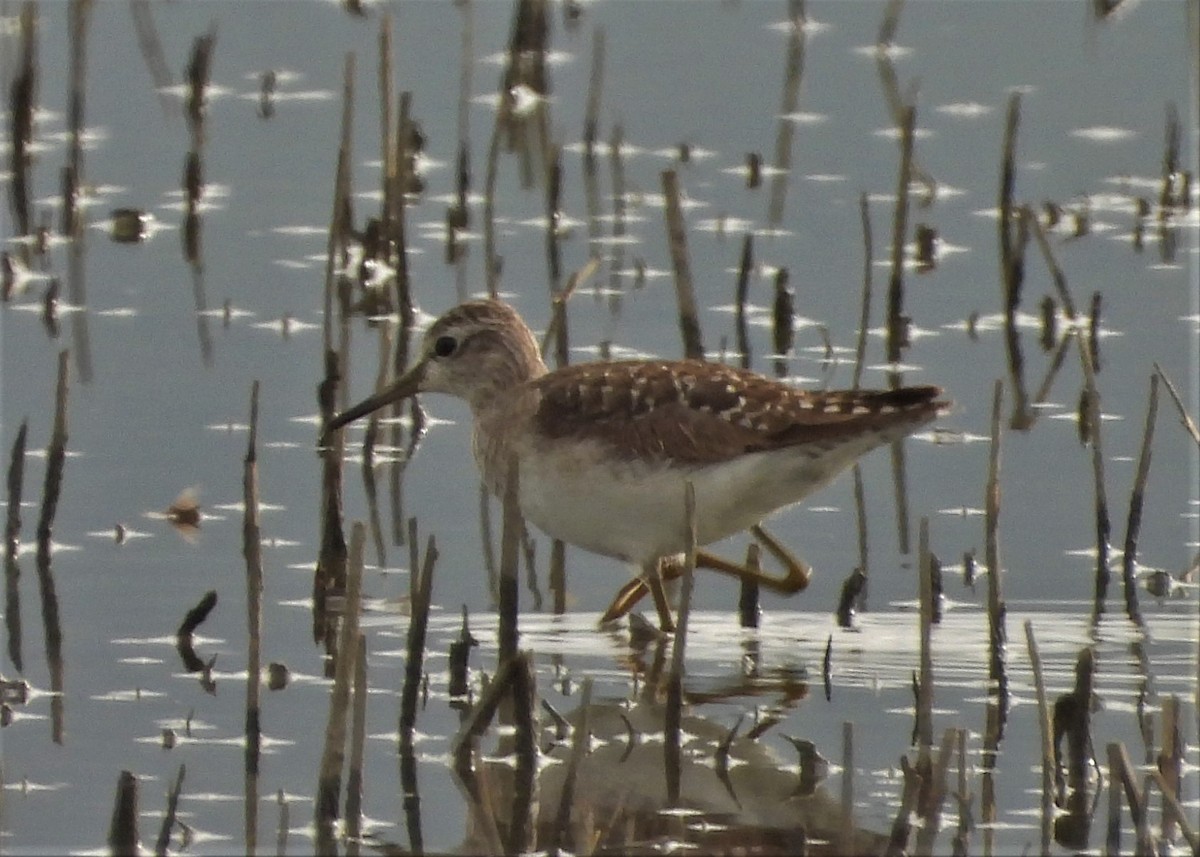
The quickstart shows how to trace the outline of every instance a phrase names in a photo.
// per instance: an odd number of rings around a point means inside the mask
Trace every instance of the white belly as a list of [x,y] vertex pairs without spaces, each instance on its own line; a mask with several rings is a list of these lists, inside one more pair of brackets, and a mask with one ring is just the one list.
[[742,531],[778,509],[796,502],[825,483],[803,457],[753,454],[723,465],[687,468],[634,468],[631,464],[597,463],[597,449],[575,448],[568,452],[558,452],[533,458],[522,456],[520,467],[520,501],[524,518],[549,535],[596,553],[639,563],[682,552],[685,547],[684,491],[686,481],[691,480],[697,497],[697,544],[704,545]]

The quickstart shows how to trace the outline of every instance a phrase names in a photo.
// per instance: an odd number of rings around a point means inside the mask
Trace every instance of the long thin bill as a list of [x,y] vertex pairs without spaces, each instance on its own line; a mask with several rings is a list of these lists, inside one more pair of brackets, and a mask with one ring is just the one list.
[[359,402],[336,415],[330,420],[321,439],[321,444],[325,445],[334,431],[362,417],[370,414],[386,406],[410,397],[418,393],[424,372],[424,364],[417,364],[388,388]]

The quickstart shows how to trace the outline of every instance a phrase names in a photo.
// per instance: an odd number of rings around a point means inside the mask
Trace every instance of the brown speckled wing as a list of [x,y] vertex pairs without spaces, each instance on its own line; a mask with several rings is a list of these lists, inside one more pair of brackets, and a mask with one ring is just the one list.
[[885,430],[899,425],[923,423],[947,405],[936,400],[941,391],[935,387],[912,387],[895,390],[811,392],[732,367],[695,361],[635,361],[585,364],[561,369],[533,382],[542,395],[535,420],[538,431],[549,438],[584,437],[602,442],[621,457],[657,459],[680,464],[714,464],[747,453]]

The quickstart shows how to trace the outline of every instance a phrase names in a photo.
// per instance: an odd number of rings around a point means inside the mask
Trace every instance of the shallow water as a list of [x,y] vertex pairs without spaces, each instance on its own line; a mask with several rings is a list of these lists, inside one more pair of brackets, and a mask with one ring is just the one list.
[[[907,270],[904,310],[915,325],[900,375],[904,383],[938,383],[957,404],[935,431],[905,442],[902,493],[886,450],[862,460],[862,516],[849,474],[769,526],[817,570],[811,588],[790,600],[764,593],[761,629],[738,628],[734,583],[698,575],[686,658],[688,711],[716,730],[765,724],[749,752],[763,769],[799,776],[789,736],[812,741],[834,767],[819,792],[841,810],[843,722],[852,723],[855,826],[885,836],[897,811],[913,724],[911,674],[918,667],[916,527],[927,516],[950,608],[934,633],[934,734],[964,728],[973,818],[980,816],[988,696],[986,575],[967,587],[956,564],[971,550],[982,564],[992,382],[1005,380],[999,533],[1012,705],[995,767],[997,822],[969,832],[970,851],[1040,850],[1040,739],[1022,622],[1033,622],[1053,697],[1069,690],[1079,649],[1095,645],[1099,701],[1092,736],[1103,769],[1106,744],[1123,741],[1136,763],[1154,757],[1162,699],[1179,696],[1187,758],[1180,798],[1197,815],[1197,586],[1184,581],[1162,600],[1140,589],[1144,632],[1125,618],[1118,559],[1102,619],[1092,623],[1096,533],[1091,450],[1080,443],[1076,415],[1084,374],[1072,342],[1032,426],[1014,427],[1015,379],[1035,398],[1055,356],[1040,344],[1039,304],[1057,291],[1036,243],[1028,245],[1015,370],[1004,332],[996,215],[1006,104],[1021,91],[1014,199],[1043,212],[1051,200],[1067,212],[1048,240],[1081,315],[1098,295],[1102,457],[1114,546],[1122,546],[1154,362],[1174,381],[1193,420],[1200,412],[1197,182],[1188,208],[1158,219],[1168,104],[1180,112],[1181,165],[1196,164],[1196,78],[1185,40],[1197,28],[1182,4],[1136,4],[1101,22],[1075,4],[907,4],[889,54],[875,52],[882,4],[810,4],[802,36],[789,29],[783,4],[745,3],[588,3],[574,24],[552,5],[548,134],[562,149],[562,279],[550,283],[543,181],[523,181],[519,155],[502,154],[495,196],[500,287],[539,331],[549,322],[549,289],[598,253],[602,267],[569,302],[571,360],[594,359],[602,342],[616,353],[681,354],[659,173],[673,166],[685,191],[689,250],[706,350],[735,363],[734,287],[744,233],[755,230],[749,313],[751,366],[774,374],[770,313],[776,269],[786,267],[798,317],[782,373],[814,387],[851,385],[864,270],[859,194],[870,195],[874,286],[864,385],[889,384],[882,328],[899,157],[888,88],[917,93],[916,165],[937,180],[937,198],[908,217],[938,230],[940,252],[931,271]],[[323,647],[313,644],[311,599],[320,525],[315,387],[322,376],[322,291],[347,52],[355,54],[352,175],[356,227],[379,211],[378,7],[359,18],[332,4],[96,4],[86,19],[82,237],[36,255],[19,237],[11,105],[4,111],[3,241],[28,277],[0,310],[0,419],[5,457],[28,420],[17,602],[7,601],[4,675],[34,689],[4,730],[0,842],[9,853],[103,850],[119,771],[138,775],[142,842],[151,848],[179,764],[188,766],[171,850],[217,854],[246,849],[247,802],[258,807],[256,848],[273,850],[283,790],[293,851],[311,851],[314,795],[330,695]],[[377,839],[435,850],[486,848],[487,820],[454,777],[447,755],[461,712],[447,698],[446,654],[465,604],[481,646],[471,652],[473,698],[497,665],[495,602],[485,569],[465,406],[427,396],[428,430],[403,475],[403,507],[390,502],[387,464],[378,469],[384,521],[414,516],[439,545],[427,655],[428,700],[417,714],[419,813],[406,812],[396,747],[406,631],[409,546],[368,542],[364,585],[368,683],[364,826]],[[473,195],[461,262],[446,264],[444,226],[460,132],[469,143],[472,195],[482,192],[511,4],[393,4],[394,91],[408,90],[426,140],[425,188],[406,210],[413,296],[432,316],[485,286],[484,204]],[[568,614],[555,617],[545,569],[551,543],[538,537],[533,582],[522,573],[520,647],[533,651],[540,695],[565,714],[579,706],[579,681],[591,675],[597,722],[616,700],[653,719],[654,649],[632,654],[625,632],[597,632],[594,621],[628,573],[613,561],[567,550]],[[1200,550],[1200,459],[1161,388],[1137,562],[1179,576]],[[243,773],[247,630],[240,487],[252,380],[261,382],[258,444],[264,560],[263,660],[288,664],[290,686],[263,696],[264,757],[252,790]],[[70,5],[37,3],[36,122],[28,176],[33,220],[58,231],[60,171],[69,160]],[[51,567],[63,640],[62,696],[53,697],[34,548],[60,350],[69,349],[68,441]],[[648,796],[648,820],[626,817],[633,843],[721,845],[717,824],[786,850],[797,830],[766,809],[784,798],[743,793],[738,812],[708,804],[708,827]],[[605,38],[599,140],[623,131],[621,167],[601,148],[590,196],[581,141],[595,32]],[[217,32],[202,144],[193,141],[177,87],[196,37]],[[185,612],[211,589],[219,600],[193,642],[216,682],[212,694],[179,662],[173,638]],[[354,320],[347,377],[351,401],[374,385],[378,327]],[[852,632],[831,619],[844,578],[861,562],[860,540],[869,562],[869,593]],[[186,254],[182,174],[189,150],[203,163],[198,253]],[[111,211],[124,206],[151,212],[156,226],[140,244],[111,241]],[[18,77],[20,7],[0,7],[4,90]],[[162,518],[179,492],[194,485],[203,520],[190,541]],[[356,463],[345,468],[345,520],[368,519],[367,495]],[[747,153],[772,166],[782,138],[791,170],[747,188]],[[950,797],[931,850],[949,854],[959,816]],[[711,750],[699,746],[683,780],[707,789]],[[599,786],[649,778],[620,767],[586,773]],[[260,117],[259,77],[277,71],[273,115]],[[41,318],[50,277],[60,279],[56,327]],[[1106,803],[1101,800],[1086,847],[1103,848]],[[512,766],[479,766],[505,797]],[[470,58],[464,125],[459,102],[463,45]],[[615,226],[614,184],[624,177],[624,229]],[[831,634],[831,700],[825,701],[821,669]],[[563,768],[546,734],[543,775]],[[1139,250],[1137,199],[1149,203]],[[616,811],[596,798],[596,828]],[[491,731],[483,751],[507,752]],[[745,538],[717,547],[738,557]],[[1126,809],[1122,845],[1135,842]],[[545,779],[541,812],[556,799]]]

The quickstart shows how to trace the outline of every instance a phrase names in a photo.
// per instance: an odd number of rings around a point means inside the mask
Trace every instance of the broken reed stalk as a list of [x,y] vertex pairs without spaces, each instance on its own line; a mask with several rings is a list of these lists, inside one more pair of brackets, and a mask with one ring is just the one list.
[[129,770],[122,770],[119,776],[107,840],[111,853],[115,855],[136,855],[140,850],[138,839],[138,785],[136,777]]
[[1094,620],[1104,612],[1110,574],[1108,564],[1111,531],[1105,485],[1100,420],[1101,416],[1100,399],[1089,344],[1083,340],[1084,333],[1077,328],[1075,335],[1078,339],[1078,350],[1083,368],[1085,380],[1086,414],[1079,415],[1090,425],[1089,440],[1092,451],[1092,462],[1095,504],[1095,517],[1097,537],[1097,559],[1093,611]]
[[185,766],[182,762],[178,768],[175,780],[167,796],[167,806],[160,827],[155,846],[155,857],[166,857],[169,849],[171,834],[177,821],[177,812],[186,770]]
[[488,296],[493,299],[498,298],[500,261],[497,255],[495,235],[495,193],[501,144],[502,130],[510,121],[510,100],[505,92],[501,92],[491,135],[486,164],[484,202],[484,264],[486,288]]
[[362,523],[355,521],[351,533],[346,592],[340,630],[334,679],[330,697],[324,744],[314,805],[317,848],[322,853],[332,852],[334,823],[338,817],[338,807],[346,743],[346,723],[350,694],[351,679],[355,668],[356,644],[358,631],[365,528]]
[[[619,122],[614,124],[609,141],[609,164],[612,181],[612,199],[613,203],[612,230],[613,243],[609,259],[610,287],[615,291],[619,290],[621,285],[621,277],[624,270],[624,251],[622,241],[627,233],[626,216],[627,204],[625,174],[623,159],[623,127]],[[641,282],[635,282],[639,287]]]
[[[435,537],[431,534],[428,538],[423,561],[419,570],[416,562],[412,562],[410,575],[419,574],[419,578],[411,592],[411,614],[407,637],[405,675],[402,688],[399,725],[400,744],[402,748],[411,748],[413,743],[417,706],[422,675],[428,620],[431,602],[433,572],[438,555]],[[416,544],[415,536],[411,541]]]
[[1019,214],[1032,229],[1034,237],[1049,271],[1067,319],[1073,323],[1077,320],[1077,316],[1074,303],[1067,286],[1067,281],[1064,273],[1058,264],[1044,229],[1036,215],[1029,207],[1023,206]]
[[887,295],[887,358],[890,363],[900,362],[902,349],[906,345],[905,320],[903,315],[904,265],[905,243],[907,231],[908,200],[909,186],[911,181],[916,109],[915,105],[906,105],[903,110],[900,128],[901,158],[897,187],[897,200],[893,218],[893,229],[891,253],[891,271]]
[[1162,379],[1179,413],[1181,423],[1196,443],[1200,446],[1200,428],[1187,412],[1186,408],[1177,390],[1158,362],[1154,362],[1154,367],[1156,372]]
[[[738,606],[739,626],[745,628],[758,628],[761,614],[760,597],[760,587],[757,581],[747,577],[740,580]],[[747,547],[745,567],[754,573],[758,573],[761,569],[760,554],[760,548],[758,542],[751,542]]]
[[19,548],[21,523],[20,507],[23,490],[23,474],[27,436],[27,421],[23,419],[13,445],[7,477],[7,507],[5,534],[5,585],[6,591],[4,611],[9,657],[18,672],[23,672],[22,641],[19,586],[20,568],[17,562],[17,553]]
[[858,541],[859,562],[857,570],[862,578],[853,596],[853,609],[863,611],[867,610],[867,602],[869,571],[869,546],[868,523],[865,501],[865,488],[860,464],[856,462],[852,467],[856,518],[856,525]]
[[540,351],[543,361],[548,354],[551,342],[561,341],[557,361],[559,367],[566,365],[565,352],[566,336],[560,337],[560,331],[565,330],[566,320],[566,304],[580,286],[596,274],[600,265],[600,258],[592,255],[584,265],[571,274],[563,288],[552,295],[551,304],[551,317],[540,344]]
[[1182,775],[1182,766],[1184,751],[1179,721],[1180,709],[1180,701],[1178,696],[1172,694],[1161,701],[1161,717],[1162,729],[1161,748],[1156,761],[1160,777],[1158,783],[1163,796],[1162,825],[1162,835],[1164,840],[1171,841],[1174,837],[1176,823],[1181,819],[1186,823],[1186,819],[1179,813],[1172,811],[1169,799],[1177,796]]
[[36,565],[41,600],[46,658],[50,673],[52,734],[55,743],[61,744],[64,736],[64,681],[63,640],[56,586],[51,567],[51,536],[62,486],[67,438],[67,409],[69,362],[69,352],[64,350],[59,353],[53,426],[47,450],[42,504],[36,532]]
[[999,482],[1001,454],[1001,411],[1004,389],[1002,381],[997,380],[994,385],[987,485],[985,491],[985,553],[988,570],[988,610],[990,646],[991,650],[989,676],[993,682],[998,682],[997,693],[1003,699],[1007,693],[1003,662],[1006,633],[1004,626],[1005,606],[1001,596],[1000,575],[1001,571],[999,551],[998,528],[1001,504],[1001,494]]
[[498,599],[499,623],[498,657],[501,664],[513,658],[517,654],[519,597],[518,576],[519,554],[522,533],[524,528],[519,506],[519,465],[515,455],[509,459],[502,501],[502,526]]
[[580,765],[588,748],[590,737],[589,713],[593,681],[589,675],[582,682],[577,720],[572,735],[572,741],[554,824],[551,828],[547,851],[552,854],[567,852],[576,854],[579,850],[571,823],[571,812],[574,802],[574,791]]
[[7,475],[7,491],[5,541],[5,557],[10,560],[16,559],[20,541],[21,515],[20,507],[23,490],[23,477],[28,429],[28,420],[23,418],[12,447]]
[[920,648],[918,690],[916,704],[916,732],[922,760],[926,760],[932,743],[932,710],[934,681],[931,638],[934,608],[933,599],[932,563],[929,544],[929,522],[927,517],[921,517],[919,525],[919,543],[918,551]]
[[[922,821],[917,833],[916,846],[913,853],[922,854],[932,854],[937,836],[941,828],[941,820],[944,803],[947,792],[946,781],[951,759],[953,757],[957,730],[950,728],[944,730],[936,759],[926,761],[925,768],[927,779],[923,778],[919,795],[918,812]],[[929,750],[922,750],[927,756]]]
[[1014,207],[1013,198],[1016,177],[1015,154],[1020,115],[1020,91],[1012,91],[1008,103],[1001,161],[1001,173],[998,204],[999,215],[998,230],[1000,249],[1001,280],[1004,290],[1005,319],[1012,319],[1020,301],[1020,281],[1019,270],[1020,264],[1015,252],[1012,232]]
[[782,222],[788,185],[791,175],[792,151],[796,128],[789,116],[796,114],[804,65],[805,31],[803,27],[804,19],[802,0],[789,0],[788,13],[792,25],[788,33],[784,80],[782,89],[773,164],[776,171],[771,183],[768,213],[768,223],[775,228]]
[[605,33],[602,26],[594,25],[592,33],[592,58],[585,112],[585,117],[583,133],[584,155],[589,164],[594,160],[594,146],[598,132],[599,111],[601,103],[605,49]]
[[1137,545],[1141,522],[1145,491],[1151,459],[1158,398],[1158,374],[1151,374],[1149,398],[1143,436],[1134,483],[1131,493],[1122,561],[1123,584],[1127,615],[1135,624],[1142,625],[1137,593],[1136,566]]
[[259,391],[259,380],[253,380],[251,388],[248,440],[243,470],[243,555],[246,567],[247,612],[248,643],[246,688],[244,764],[246,779],[244,826],[245,843],[249,853],[255,853],[257,842],[258,801],[257,784],[261,746],[261,725],[260,721],[262,608],[264,582],[258,498],[257,447]]
[[735,290],[735,325],[737,341],[737,350],[740,357],[740,364],[743,369],[750,369],[751,359],[747,321],[745,312],[749,293],[749,281],[753,266],[753,232],[747,231],[743,238]]
[[348,198],[350,185],[351,131],[353,108],[355,55],[352,51],[345,55],[342,94],[342,111],[340,137],[336,163],[333,200],[329,233],[327,240],[324,286],[323,321],[323,351],[327,353],[333,349],[333,305],[335,288],[334,273],[337,266],[336,258],[343,248],[344,220],[345,202]]
[[362,801],[364,787],[363,768],[365,745],[366,709],[368,689],[367,681],[366,638],[359,630],[355,646],[352,712],[349,768],[347,782],[345,806],[346,831],[352,845],[356,843],[361,833]]
[[840,838],[836,843],[838,853],[847,854],[852,852],[854,821],[854,729],[852,721],[843,721],[842,726],[841,806]]
[[290,815],[289,805],[282,789],[278,789],[276,799],[279,810],[276,841],[276,854],[280,857],[286,857]]
[[379,121],[381,153],[383,195],[380,221],[381,233],[385,236],[390,235],[390,219],[394,206],[392,195],[396,189],[394,179],[396,172],[396,149],[392,140],[392,120],[391,115],[392,91],[392,16],[390,11],[385,11],[380,19],[378,38],[379,59],[377,81],[379,96]]
[[679,313],[679,322],[683,341],[685,356],[690,359],[704,359],[704,353],[687,244],[686,228],[681,203],[681,195],[677,173],[671,169],[661,172],[661,180],[665,204],[665,214],[669,249],[675,276],[674,280]]
[[528,652],[520,651],[513,657],[501,662],[494,677],[481,692],[479,700],[463,721],[458,732],[451,743],[451,755],[456,761],[456,768],[470,770],[470,756],[473,740],[480,736],[488,727],[500,704],[506,697],[517,679],[517,673],[522,670],[527,670],[531,656]]
[[907,756],[900,756],[900,765],[903,775],[903,783],[901,800],[894,819],[885,853],[889,857],[899,857],[907,853],[907,846],[912,824],[911,820],[917,805],[918,796],[921,786],[921,777],[910,763]]
[[684,495],[685,549],[683,562],[679,612],[672,648],[672,655],[666,696],[664,754],[665,762],[668,806],[677,807],[680,794],[681,748],[682,685],[686,639],[690,614],[697,545],[695,486],[689,481],[685,482]]
[[868,195],[865,191],[860,194],[860,218],[862,227],[864,255],[863,270],[863,284],[859,325],[852,385],[852,390],[857,390],[860,386],[869,328],[872,287],[873,248]]
[[1034,632],[1032,621],[1027,619],[1024,624],[1024,629],[1035,689],[1041,744],[1042,776],[1042,821],[1043,841],[1047,837],[1051,828],[1059,778],[1059,772],[1055,757],[1052,720],[1047,698],[1041,659]]
[[1171,789],[1170,784],[1162,772],[1157,770],[1150,772],[1150,776],[1158,786],[1163,799],[1165,816],[1165,810],[1169,809],[1174,822],[1178,824],[1180,833],[1186,841],[1193,853],[1200,853],[1200,836],[1190,823],[1186,812]]

